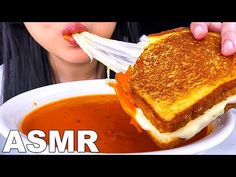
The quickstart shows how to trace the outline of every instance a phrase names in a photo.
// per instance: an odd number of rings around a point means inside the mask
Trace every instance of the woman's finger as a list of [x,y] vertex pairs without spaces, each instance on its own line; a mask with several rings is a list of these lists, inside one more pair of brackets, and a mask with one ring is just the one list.
[[202,39],[207,36],[208,31],[216,32],[220,32],[221,31],[222,23],[220,22],[194,22],[192,23],[191,23],[190,27],[193,34],[196,39]]
[[236,23],[234,22],[224,22],[222,25],[221,34],[222,40],[221,38],[222,42],[222,54],[227,56],[236,53]]
[[200,40],[201,39],[205,38],[207,35],[208,31],[208,27],[209,23],[207,22],[193,22],[190,24],[190,28],[195,38]]
[[209,23],[208,24],[208,30],[214,32],[219,32],[220,33],[221,32],[222,24],[221,22],[211,22]]

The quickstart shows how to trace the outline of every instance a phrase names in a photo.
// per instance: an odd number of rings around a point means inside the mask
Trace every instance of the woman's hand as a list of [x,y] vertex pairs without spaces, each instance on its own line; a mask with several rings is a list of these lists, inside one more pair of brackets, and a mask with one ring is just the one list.
[[236,53],[236,22],[222,22],[224,23],[216,22],[192,22],[190,26],[192,32],[195,38],[200,40],[207,36],[208,31],[219,32],[221,35],[221,51],[223,55],[228,56]]

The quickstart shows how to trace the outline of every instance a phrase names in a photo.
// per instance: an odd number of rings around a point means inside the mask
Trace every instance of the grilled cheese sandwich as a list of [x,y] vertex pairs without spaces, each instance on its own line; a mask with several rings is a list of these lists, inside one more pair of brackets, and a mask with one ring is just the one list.
[[116,83],[112,83],[123,108],[135,121],[136,125],[147,132],[160,148],[167,149],[179,146],[199,132],[211,122],[226,111],[225,109],[229,104],[236,103],[236,55],[226,57],[221,54],[220,46],[220,34],[210,32],[205,39],[199,41],[194,38],[189,28],[178,28],[156,34],[148,35],[149,39],[148,44],[134,65],[129,67],[128,71],[124,74],[119,72],[116,76]]

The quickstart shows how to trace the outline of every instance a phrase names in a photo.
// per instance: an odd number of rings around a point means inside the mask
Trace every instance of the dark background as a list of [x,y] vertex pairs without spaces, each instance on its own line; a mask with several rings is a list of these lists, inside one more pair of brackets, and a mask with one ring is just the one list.
[[141,29],[142,33],[147,35],[150,34],[159,32],[175,28],[180,27],[189,27],[191,22],[187,22],[188,21],[184,22],[140,22]]

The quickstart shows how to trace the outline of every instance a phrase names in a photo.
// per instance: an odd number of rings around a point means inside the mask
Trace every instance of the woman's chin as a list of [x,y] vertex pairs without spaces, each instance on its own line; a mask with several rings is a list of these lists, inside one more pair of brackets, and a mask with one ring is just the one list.
[[70,53],[68,52],[65,57],[64,57],[67,62],[74,63],[82,63],[80,64],[85,63],[87,63],[91,61],[91,60],[88,55],[81,50],[82,51]]

